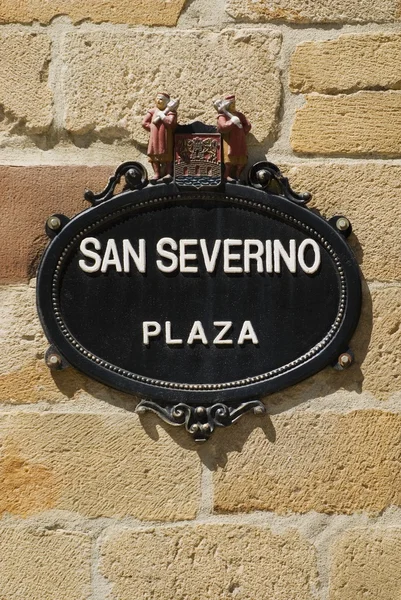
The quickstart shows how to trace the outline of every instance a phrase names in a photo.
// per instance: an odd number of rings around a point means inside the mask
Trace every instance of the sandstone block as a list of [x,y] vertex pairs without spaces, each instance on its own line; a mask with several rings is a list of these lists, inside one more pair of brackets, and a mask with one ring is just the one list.
[[0,532],[0,578],[1,598],[5,600],[18,600],[24,598],[34,600],[85,600],[91,597],[91,541],[89,535],[63,530],[50,530],[28,526],[20,525],[16,527],[1,527]]
[[32,33],[2,33],[0,37],[0,53],[1,57],[0,68],[0,132],[11,134],[18,134],[25,133],[40,134],[46,132],[50,126],[53,118],[52,107],[52,93],[48,85],[48,68],[50,60],[50,40],[48,35]]
[[341,92],[353,92],[366,89],[401,89],[401,34],[382,34],[355,34],[343,35],[333,40],[314,42],[305,42],[297,46],[296,50],[292,56],[289,82],[290,88],[293,92],[317,92],[327,94],[333,94]]
[[0,286],[0,353],[1,357],[0,368],[0,377],[5,374],[19,369],[22,365],[33,362],[39,349],[43,344],[43,336],[36,313],[35,298],[35,289],[24,285],[16,286]]
[[115,517],[132,516],[147,520],[194,519],[197,510],[200,481],[200,466],[194,449],[186,450],[160,428],[158,440],[150,438],[135,415],[54,414],[21,413],[4,416],[0,419],[0,436],[2,448],[0,463],[0,512],[25,516],[53,508],[76,512],[89,517]]
[[312,193],[312,200],[309,206],[318,209],[327,219],[339,213],[349,217],[353,227],[353,235],[349,238],[349,242],[357,258],[366,279],[382,281],[401,280],[401,264],[399,258],[401,254],[401,242],[395,225],[401,221],[401,167],[374,163],[360,163],[356,164],[305,164],[293,166],[288,164],[283,167],[295,189],[306,190]]
[[[271,425],[266,435],[261,429],[253,430],[240,452],[230,454],[226,466],[215,474],[215,511],[222,512],[268,510],[283,514],[292,512],[305,513],[313,510],[325,514],[340,513],[351,514],[358,511],[378,512],[391,505],[399,506],[401,502],[401,478],[399,441],[401,433],[401,415],[372,410],[363,410],[341,415],[326,413],[296,413],[271,416]],[[213,449],[217,457],[221,456],[232,433],[223,431],[215,440]]]
[[[385,400],[394,395],[400,396],[401,388],[401,337],[400,333],[401,325],[401,287],[394,287],[372,291],[372,329],[366,355],[361,366],[363,379],[362,384],[362,389],[371,393],[380,400]],[[369,321],[365,320],[365,327],[362,321],[355,337],[355,347],[356,353],[363,343],[364,336],[369,335]]]
[[195,527],[154,529],[140,531],[128,530],[117,531],[109,535],[102,547],[102,571],[112,584],[111,599],[130,600],[134,598],[157,598],[161,600],[170,600],[172,593],[177,600],[192,598],[207,600],[214,598],[228,600],[234,597],[244,600],[271,598],[275,600],[310,600],[314,598],[311,588],[316,581],[315,557],[312,547],[292,530],[282,534],[274,534],[268,528],[236,525],[203,525]]
[[42,2],[38,0],[23,0],[16,3],[11,0],[2,0],[0,7],[0,23],[10,23],[14,22],[29,23],[35,20],[47,25],[54,17],[66,15],[75,23],[85,20],[89,20],[96,23],[104,22],[154,26],[154,25],[175,26],[186,0],[137,0],[133,3],[126,0],[89,0],[58,0],[50,2]]
[[251,117],[253,125],[252,135],[248,136],[251,144],[253,135],[261,142],[275,133],[276,117],[280,102],[280,83],[277,62],[281,41],[279,33],[263,29],[242,29],[217,32],[199,31],[179,31],[164,33],[151,31],[143,32],[69,34],[65,48],[67,70],[65,79],[66,99],[66,129],[73,134],[83,135],[93,132],[103,138],[114,138],[132,136],[135,142],[143,145],[147,144],[148,133],[142,129],[141,122],[148,109],[154,105],[154,99],[157,91],[167,91],[173,97],[180,96],[179,122],[185,123],[200,119],[215,125],[217,116],[211,101],[232,91],[236,92],[238,110],[242,110]]
[[351,95],[328,96],[310,94],[306,97],[307,101],[306,105],[297,111],[291,135],[291,144],[294,151],[302,154],[335,155],[363,155],[397,157],[401,155],[401,92],[396,91],[378,92],[361,91]]
[[401,596],[401,529],[397,528],[358,529],[347,532],[333,545],[331,560],[329,600],[354,600],[358,598],[364,598],[364,600],[393,600]]
[[370,0],[352,0],[348,3],[344,0],[338,0],[328,3],[323,0],[316,0],[312,2],[301,0],[294,2],[287,0],[227,0],[226,7],[227,12],[237,20],[255,21],[260,22],[277,20],[298,23],[317,22],[325,22],[348,23],[396,21],[399,17],[399,7],[396,0],[386,0],[376,4]]
[[26,404],[44,401],[49,402],[62,401],[73,397],[78,390],[85,389],[96,396],[102,386],[90,380],[83,375],[71,368],[64,371],[50,371],[44,360],[44,354],[49,344],[46,339],[37,315],[35,297],[35,287],[26,285],[2,285],[0,291],[0,403],[15,404]]
[[2,187],[2,218],[0,222],[0,262],[1,266],[0,283],[25,281],[35,275],[43,251],[49,240],[45,234],[45,222],[49,215],[56,213],[63,213],[70,217],[90,206],[83,198],[85,187],[101,191],[114,171],[112,166],[94,167],[66,166],[24,167],[0,166],[0,179]]

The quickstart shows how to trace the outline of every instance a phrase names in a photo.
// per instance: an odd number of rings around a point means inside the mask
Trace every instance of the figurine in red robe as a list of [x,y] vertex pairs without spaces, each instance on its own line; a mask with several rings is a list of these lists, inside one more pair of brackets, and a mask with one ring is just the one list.
[[235,99],[235,95],[229,95],[223,100],[218,100],[213,103],[218,112],[217,129],[222,135],[223,139],[223,158],[225,166],[224,178],[229,181],[239,180],[241,174],[247,163],[248,155],[247,151],[246,136],[251,129],[251,124],[242,112],[236,111]]
[[156,97],[156,108],[149,109],[142,123],[142,127],[150,132],[150,136],[147,154],[155,174],[154,183],[162,177],[171,181],[173,172],[173,137],[174,131],[177,125],[177,115],[176,110],[179,103],[179,99],[170,101],[170,96],[166,93],[158,93]]

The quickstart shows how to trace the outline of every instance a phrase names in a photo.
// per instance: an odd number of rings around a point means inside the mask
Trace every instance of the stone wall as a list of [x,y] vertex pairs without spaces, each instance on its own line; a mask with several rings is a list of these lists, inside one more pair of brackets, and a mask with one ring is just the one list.
[[[394,600],[401,596],[401,335],[401,8],[397,0],[136,0],[0,1],[0,133],[1,227],[0,260],[0,598],[6,600]],[[244,110],[254,125],[249,141],[251,160],[266,156],[285,170],[295,189],[312,191],[314,205],[327,217],[340,212],[350,218],[355,232],[350,240],[363,273],[364,304],[361,321],[351,344],[357,361],[348,371],[338,372],[328,368],[305,382],[265,399],[268,416],[248,416],[199,448],[185,432],[162,425],[156,417],[134,415],[136,400],[98,384],[71,369],[51,374],[43,361],[47,345],[35,311],[35,272],[46,241],[43,225],[47,215],[59,211],[71,216],[84,208],[83,189],[101,190],[117,164],[127,159],[145,161],[146,136],[140,126],[140,119],[161,87],[181,97],[180,121],[216,119],[210,100],[220,94],[236,91],[238,108]]]

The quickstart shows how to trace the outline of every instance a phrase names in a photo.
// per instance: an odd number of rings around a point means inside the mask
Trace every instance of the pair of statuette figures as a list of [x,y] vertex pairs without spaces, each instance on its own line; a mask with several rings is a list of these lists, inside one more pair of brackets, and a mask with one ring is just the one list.
[[[166,181],[171,180],[173,175],[173,140],[174,132],[177,126],[177,109],[179,105],[179,99],[171,99],[168,93],[158,93],[156,97],[156,106],[148,111],[142,123],[143,128],[150,132],[149,144],[147,153],[154,172],[153,183],[162,178]],[[231,94],[222,99],[215,100],[213,104],[218,113],[217,120],[217,131],[222,134],[223,144],[224,178],[228,181],[238,181],[242,172],[247,163],[247,151],[246,136],[251,129],[251,124],[243,113],[236,111],[235,95]]]

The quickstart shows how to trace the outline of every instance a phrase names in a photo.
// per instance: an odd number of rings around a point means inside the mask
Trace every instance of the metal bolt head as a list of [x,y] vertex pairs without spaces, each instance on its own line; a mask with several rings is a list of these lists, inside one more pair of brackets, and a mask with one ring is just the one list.
[[61,358],[59,355],[55,354],[51,354],[47,356],[46,361],[48,367],[52,369],[57,369],[61,366],[62,362]]
[[205,433],[209,433],[210,431],[210,425],[207,423],[201,425],[201,430]]
[[61,221],[59,218],[59,217],[52,215],[54,216],[49,217],[47,221],[47,225],[49,229],[50,229],[53,231],[58,231],[61,227]]
[[347,368],[351,366],[352,362],[352,358],[350,354],[346,353],[344,353],[340,355],[338,361],[339,365],[343,368]]
[[257,179],[259,183],[264,184],[268,183],[268,182],[271,178],[271,176],[268,170],[264,169],[260,169],[256,174],[256,179]]
[[350,228],[350,223],[348,219],[344,217],[340,217],[336,222],[336,228],[340,231],[345,231]]
[[196,406],[195,412],[197,416],[202,416],[204,415],[206,411],[204,407],[202,406],[198,406],[197,408]]
[[189,430],[191,433],[195,433],[198,432],[199,428],[200,427],[196,424],[195,424],[191,425],[191,426]]

